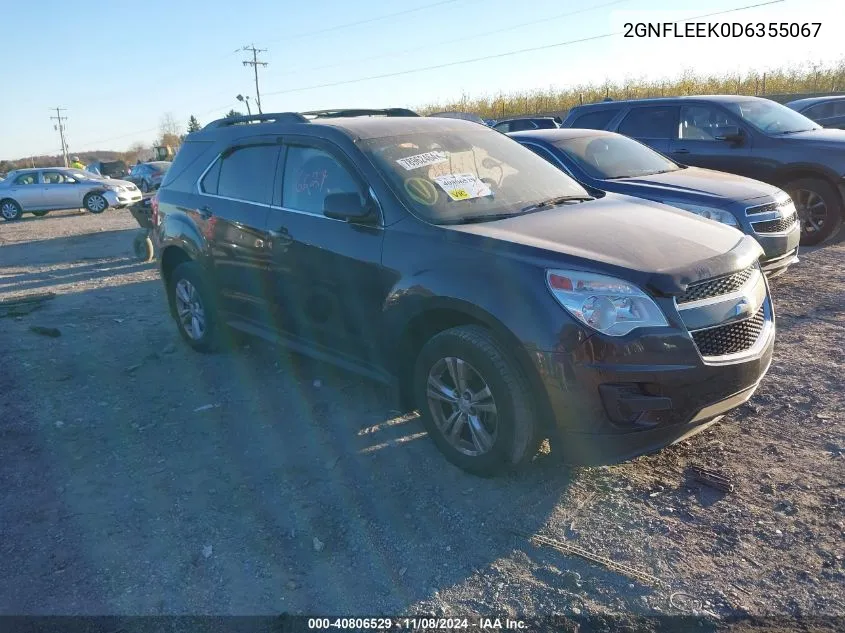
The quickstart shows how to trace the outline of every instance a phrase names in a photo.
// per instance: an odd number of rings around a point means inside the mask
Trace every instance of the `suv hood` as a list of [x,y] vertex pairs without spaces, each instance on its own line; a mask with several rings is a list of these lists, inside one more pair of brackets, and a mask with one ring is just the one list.
[[665,201],[673,200],[725,205],[733,202],[751,200],[761,198],[774,198],[781,193],[777,187],[741,176],[718,171],[694,167],[688,167],[677,171],[651,175],[602,181],[611,190],[636,196],[642,196],[652,200]]
[[783,135],[775,135],[772,137],[786,142],[795,143],[799,143],[816,147],[822,146],[840,151],[845,150],[845,130],[829,128],[824,128],[820,129],[801,132]]
[[[448,229],[484,238],[512,244],[521,254],[536,257],[536,253],[525,252],[523,248],[539,249],[549,256],[547,265],[573,266],[617,275],[653,289],[662,294],[680,293],[691,283],[737,271],[750,265],[764,253],[755,240],[730,227],[661,204],[608,193],[603,199],[572,205],[567,205],[503,220],[464,225],[448,225]],[[556,255],[564,255],[581,261],[556,261]],[[601,263],[607,266],[598,268],[593,263]],[[618,270],[608,271],[607,265]]]

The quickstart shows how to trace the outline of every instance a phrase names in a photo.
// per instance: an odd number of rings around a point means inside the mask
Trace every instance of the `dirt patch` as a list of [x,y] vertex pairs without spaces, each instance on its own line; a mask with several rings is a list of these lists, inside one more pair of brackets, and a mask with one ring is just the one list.
[[[426,437],[416,418],[395,412],[393,394],[378,385],[252,340],[235,352],[206,356],[184,347],[169,317],[155,265],[139,263],[130,253],[137,226],[125,210],[96,215],[67,212],[0,225],[0,300],[35,293],[56,293],[36,311],[0,318],[0,612],[36,614],[326,613],[367,615],[404,613],[614,616],[706,613],[707,617],[845,615],[845,571],[841,545],[845,538],[845,402],[845,318],[845,243],[814,250],[772,286],[779,320],[774,365],[754,399],[707,432],[656,454],[610,468],[569,469],[545,453],[522,475],[493,480],[475,479],[448,465]],[[658,578],[657,583],[520,536],[516,532],[545,536]],[[695,480],[693,466],[729,476],[734,491],[725,493]],[[32,326],[59,330],[60,336],[39,335]]]

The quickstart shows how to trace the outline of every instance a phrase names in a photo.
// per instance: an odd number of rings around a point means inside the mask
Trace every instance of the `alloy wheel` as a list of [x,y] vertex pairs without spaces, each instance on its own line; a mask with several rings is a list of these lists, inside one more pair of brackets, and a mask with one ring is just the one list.
[[0,208],[0,215],[2,215],[4,219],[8,220],[12,220],[18,217],[19,213],[18,207],[13,203],[8,201],[4,202]]
[[98,194],[93,194],[88,197],[87,203],[87,207],[89,211],[96,212],[100,212],[104,210],[107,206],[107,202],[103,196]]
[[828,218],[828,211],[827,206],[824,200],[819,194],[814,191],[806,189],[800,189],[792,191],[792,198],[796,208],[801,225],[801,232],[805,235],[820,232]]
[[175,299],[176,309],[180,324],[188,336],[193,340],[199,340],[204,336],[206,329],[206,321],[205,310],[199,293],[191,282],[183,278],[178,281],[175,287]]
[[428,375],[427,394],[428,405],[435,424],[446,440],[458,451],[469,456],[476,457],[487,453],[493,448],[498,436],[498,412],[496,404],[488,384],[477,370],[467,362],[457,357],[447,357],[439,359],[431,368]]

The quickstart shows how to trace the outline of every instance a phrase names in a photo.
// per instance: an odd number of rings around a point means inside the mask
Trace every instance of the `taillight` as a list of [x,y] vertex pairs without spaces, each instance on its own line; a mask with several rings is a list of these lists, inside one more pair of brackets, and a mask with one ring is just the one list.
[[154,194],[152,197],[150,202],[151,206],[151,217],[153,226],[157,227],[159,224],[159,211],[158,194]]

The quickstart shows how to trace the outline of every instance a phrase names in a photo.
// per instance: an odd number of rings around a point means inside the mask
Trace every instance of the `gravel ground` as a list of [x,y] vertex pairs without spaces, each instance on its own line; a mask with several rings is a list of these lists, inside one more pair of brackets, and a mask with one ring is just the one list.
[[[100,216],[69,211],[0,225],[0,299],[50,290],[58,295],[34,313],[0,319],[0,610],[1,614],[383,614],[632,616],[695,613],[723,619],[745,614],[780,617],[845,616],[845,476],[845,350],[845,242],[805,253],[800,264],[773,284],[779,331],[773,366],[755,398],[708,431],[656,454],[610,468],[570,469],[546,452],[524,473],[491,481],[469,477],[443,460],[412,415],[399,416],[389,389],[253,340],[226,354],[199,355],[182,344],[168,315],[155,264],[141,264],[131,257],[131,242],[138,229],[127,211],[110,211]],[[657,580],[543,547],[512,531],[539,534],[628,566]],[[734,492],[722,493],[693,481],[691,465],[718,470],[733,479]],[[30,326],[58,328],[61,337],[39,336]]]

